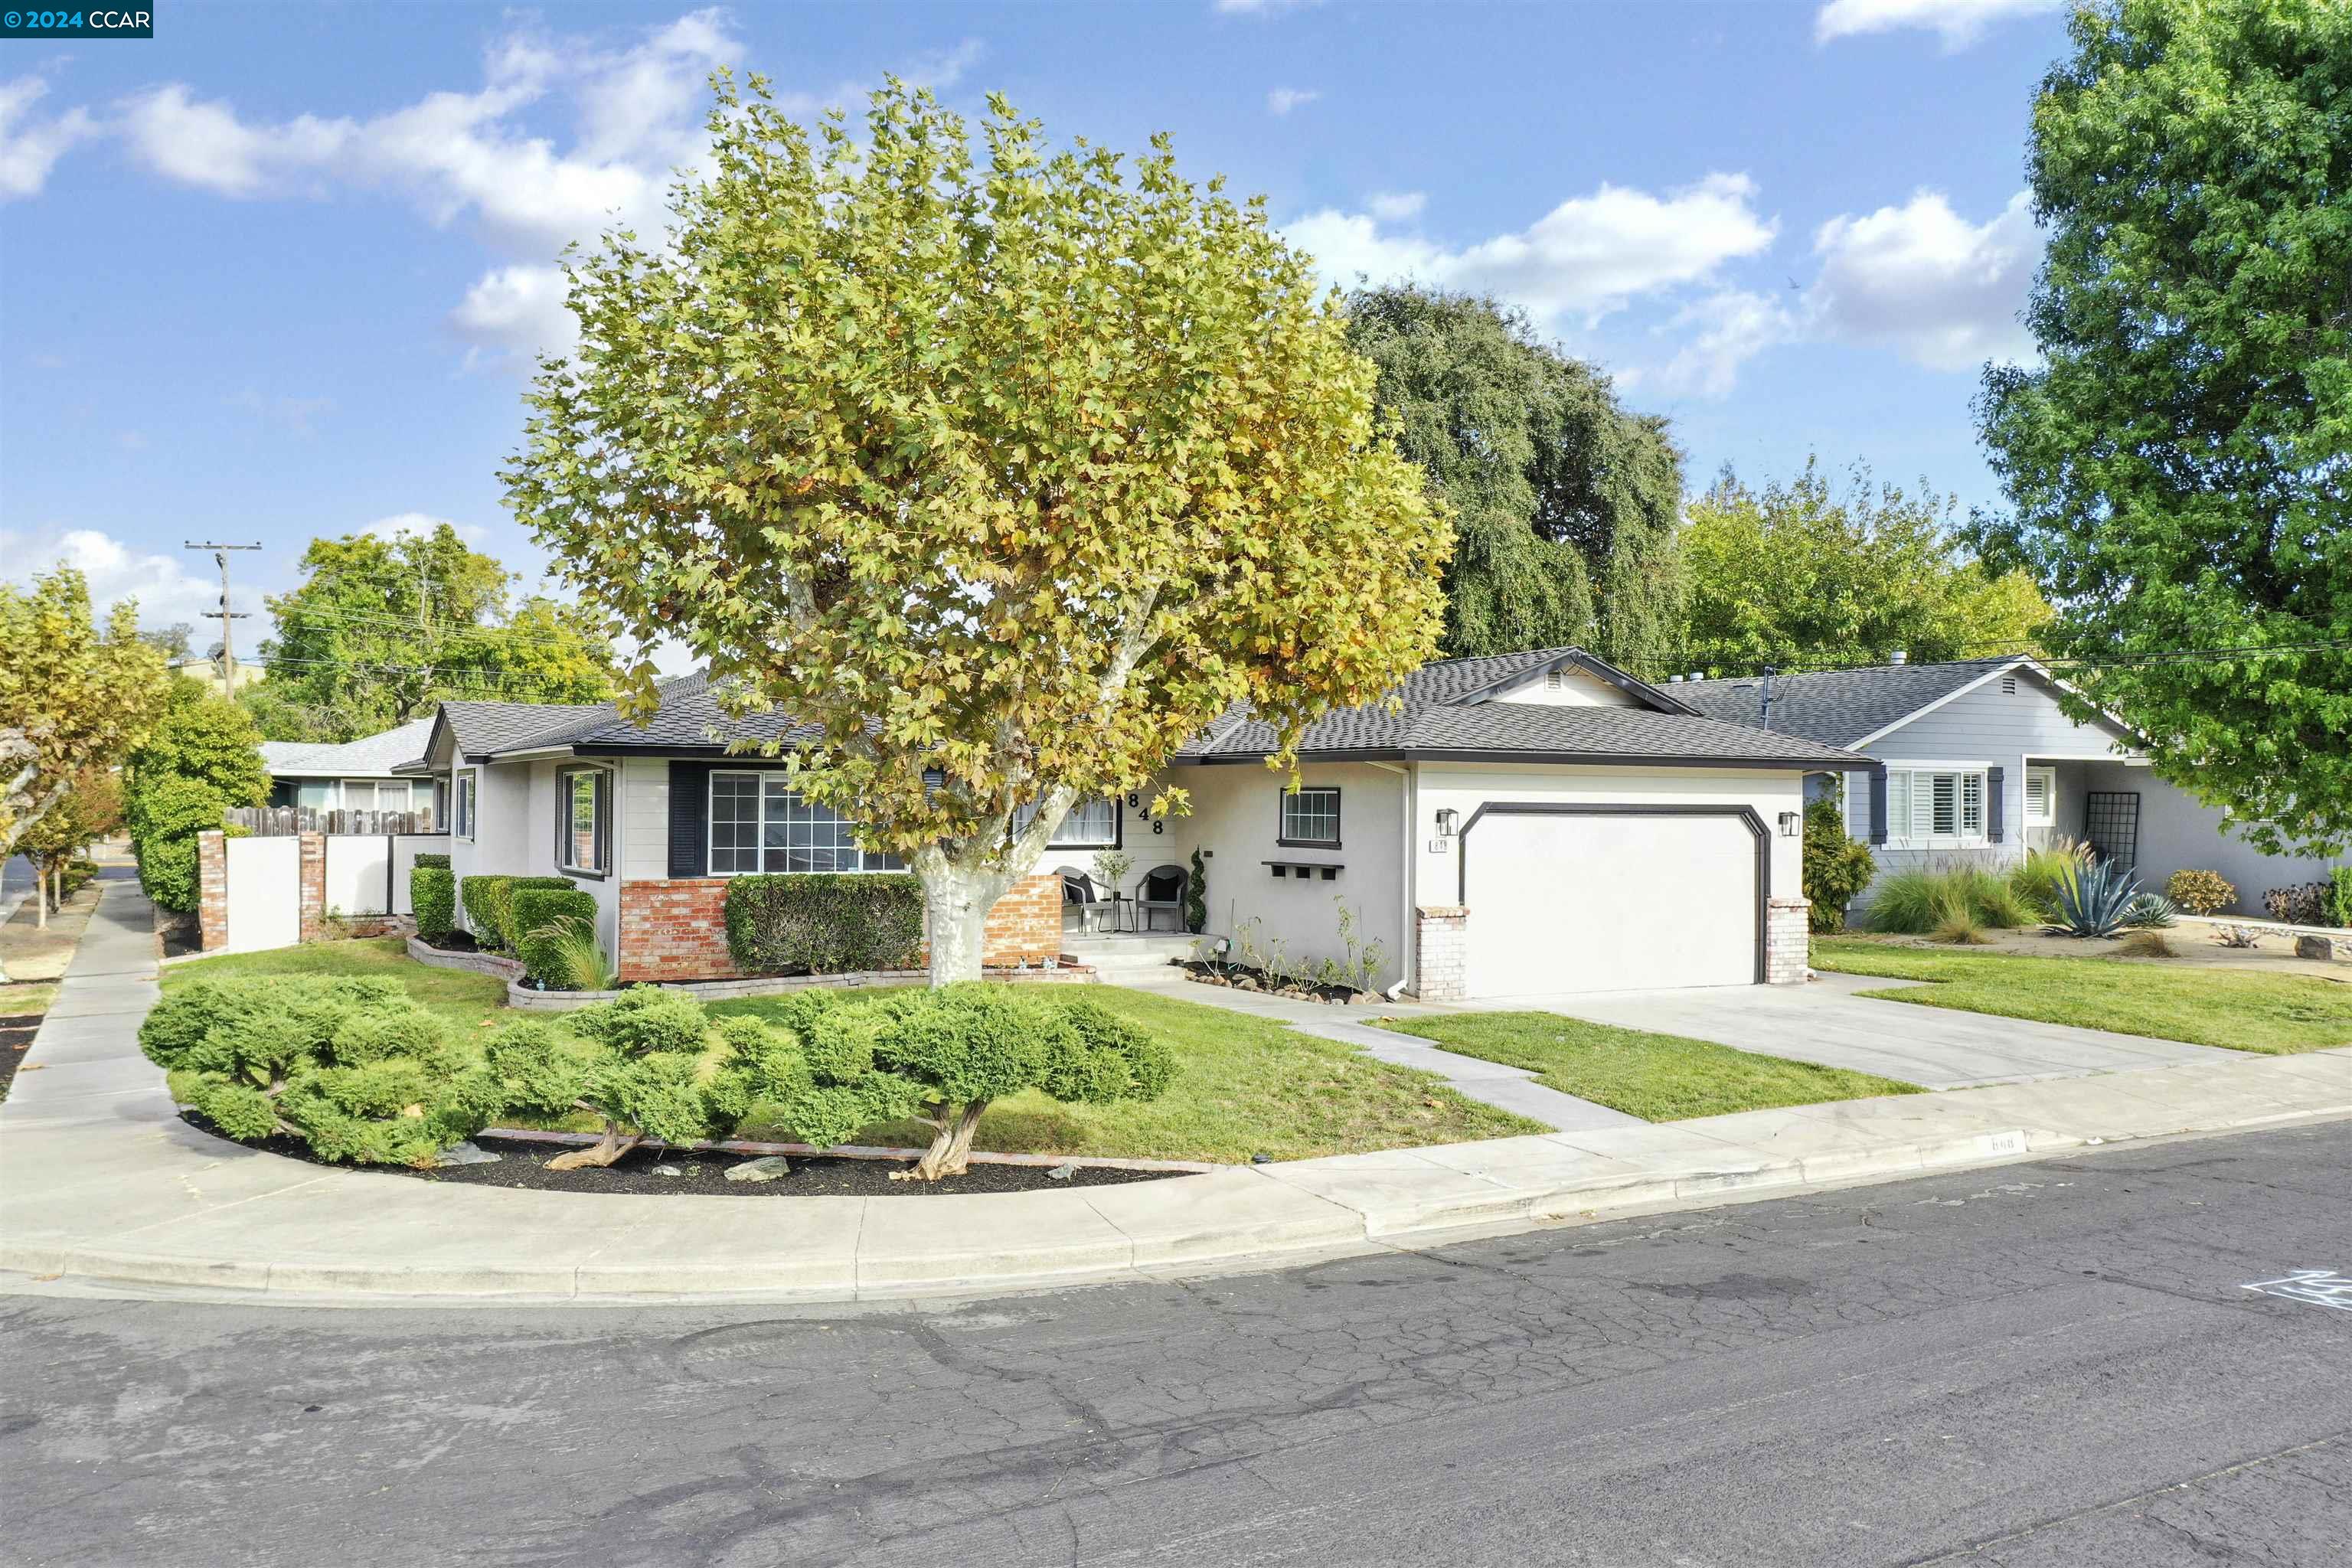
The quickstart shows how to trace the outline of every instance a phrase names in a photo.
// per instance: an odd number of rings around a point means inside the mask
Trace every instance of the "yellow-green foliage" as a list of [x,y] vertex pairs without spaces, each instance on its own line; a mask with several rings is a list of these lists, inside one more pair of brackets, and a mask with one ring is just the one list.
[[2197,868],[2182,868],[2172,873],[2166,883],[2166,892],[2174,903],[2196,915],[2210,915],[2230,908],[2238,899],[2238,889],[2217,871]]

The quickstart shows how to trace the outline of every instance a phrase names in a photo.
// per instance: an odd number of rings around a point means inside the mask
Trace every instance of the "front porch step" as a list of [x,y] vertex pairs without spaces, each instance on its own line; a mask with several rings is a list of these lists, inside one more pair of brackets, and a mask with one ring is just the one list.
[[1062,942],[1062,951],[1069,958],[1087,964],[1104,976],[1129,976],[1164,970],[1174,961],[1191,956],[1196,938],[1188,933],[1116,933],[1080,935],[1068,931]]

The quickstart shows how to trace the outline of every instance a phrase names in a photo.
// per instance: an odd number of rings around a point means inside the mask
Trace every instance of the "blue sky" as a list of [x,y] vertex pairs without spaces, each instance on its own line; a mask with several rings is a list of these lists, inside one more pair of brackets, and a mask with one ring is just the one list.
[[898,71],[968,110],[998,89],[1053,131],[1130,149],[1168,130],[1187,171],[1266,195],[1275,221],[1338,278],[1410,276],[1521,301],[1565,347],[1610,369],[1633,406],[1670,416],[1696,490],[1727,460],[1752,480],[1790,473],[1811,453],[1993,503],[1968,409],[1982,361],[2030,353],[2015,321],[2042,244],[2021,194],[2026,114],[2038,78],[2065,45],[2055,0],[1830,0],[1531,5],[1222,0],[1142,5],[739,6],[160,3],[153,42],[0,43],[0,572],[19,580],[63,555],[87,566],[101,596],[138,593],[151,623],[189,619],[211,607],[210,561],[178,549],[184,539],[260,540],[266,551],[235,558],[242,593],[283,590],[310,537],[448,518],[536,584],[545,561],[502,510],[495,469],[517,441],[529,352],[563,342],[551,260],[616,212],[655,226],[667,171],[697,156],[704,77],[717,62],[761,71],[812,114]]

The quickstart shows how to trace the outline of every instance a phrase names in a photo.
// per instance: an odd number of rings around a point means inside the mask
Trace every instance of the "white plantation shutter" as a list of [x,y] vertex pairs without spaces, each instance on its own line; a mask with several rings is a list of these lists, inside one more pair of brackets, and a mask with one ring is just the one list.
[[2038,769],[2028,769],[2024,784],[2025,814],[2028,825],[2047,825],[2053,818],[2051,790],[2053,776],[2049,772]]
[[1889,770],[1887,784],[1887,818],[1891,836],[1922,845],[1937,838],[1980,838],[1986,832],[1986,774],[1979,772],[1904,772]]

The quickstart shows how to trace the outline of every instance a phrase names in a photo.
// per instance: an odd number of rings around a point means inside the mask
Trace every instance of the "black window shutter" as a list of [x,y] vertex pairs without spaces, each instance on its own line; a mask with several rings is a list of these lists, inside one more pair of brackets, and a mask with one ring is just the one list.
[[708,876],[708,823],[709,763],[673,761],[668,763],[669,831],[668,874],[671,879],[691,879]]
[[2005,769],[1999,764],[1988,767],[1987,784],[1986,821],[1988,842],[1998,844],[2003,841],[2004,826],[2004,789]]
[[1873,769],[1869,774],[1868,792],[1868,812],[1870,842],[1875,845],[1885,845],[1888,837],[1888,791],[1886,769],[1882,765]]

